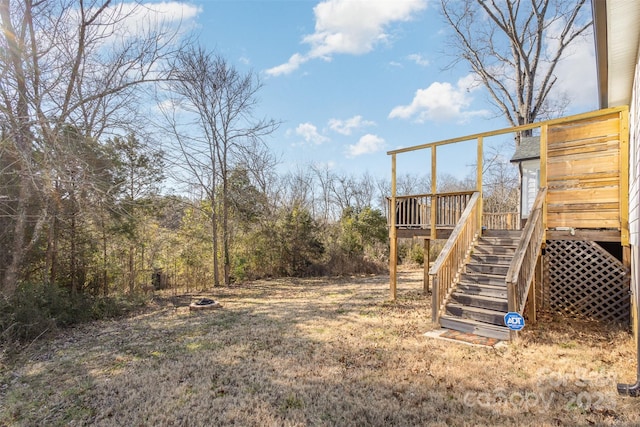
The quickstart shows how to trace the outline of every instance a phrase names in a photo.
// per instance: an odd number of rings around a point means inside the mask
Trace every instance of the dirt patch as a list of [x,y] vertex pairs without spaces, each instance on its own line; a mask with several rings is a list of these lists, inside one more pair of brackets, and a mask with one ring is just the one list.
[[[635,382],[635,347],[629,334],[621,328],[546,316],[535,326],[527,327],[519,342],[500,348],[472,347],[423,337],[431,329],[429,297],[422,294],[421,271],[401,271],[397,302],[389,302],[388,276],[369,276],[333,279],[297,279],[261,281],[198,295],[156,298],[154,309],[124,320],[94,323],[71,329],[46,342],[36,342],[18,356],[0,363],[0,425],[344,425],[459,425],[468,424],[575,425],[640,424],[639,401],[616,395],[616,382]],[[198,297],[210,297],[222,303],[223,309],[191,313],[187,306]]]

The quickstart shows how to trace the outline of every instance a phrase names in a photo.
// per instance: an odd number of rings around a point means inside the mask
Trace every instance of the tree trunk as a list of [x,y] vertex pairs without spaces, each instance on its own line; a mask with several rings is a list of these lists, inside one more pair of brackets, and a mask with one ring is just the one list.
[[76,213],[74,212],[71,217],[71,233],[70,237],[71,243],[70,266],[71,284],[71,288],[72,294],[76,294],[78,290],[77,287],[77,258],[76,235]]
[[58,242],[58,224],[57,211],[54,211],[51,218],[50,227],[48,231],[47,243],[46,264],[47,283],[54,284],[57,279],[57,264]]
[[102,282],[103,296],[107,297],[109,293],[108,279],[107,264],[108,260],[107,259],[107,240],[106,227],[104,219],[104,211],[101,217],[102,237],[102,254],[103,258],[102,273]]
[[128,268],[128,276],[129,294],[133,294],[134,290],[134,250],[135,249],[133,245],[129,245]]
[[11,297],[14,293],[16,289],[19,276],[19,272],[24,256],[24,247],[27,221],[26,219],[27,201],[30,197],[30,186],[26,179],[21,180],[19,198],[18,202],[16,223],[14,227],[14,231],[11,261],[6,271],[2,286],[2,292],[5,297]]
[[222,178],[223,184],[222,206],[223,216],[223,251],[224,273],[224,280],[225,286],[230,286],[230,264],[229,241],[228,210],[229,212],[228,193],[228,172],[226,162],[226,148],[225,150],[224,163],[220,166],[224,173]]
[[21,49],[18,43],[18,37],[12,24],[10,12],[11,8],[9,0],[0,0],[0,18],[2,23],[4,38],[8,47],[7,52],[12,70],[15,74],[17,86],[16,115],[16,123],[12,124],[10,137],[14,143],[20,159],[19,173],[20,179],[20,186],[16,219],[14,228],[11,261],[2,280],[2,293],[8,297],[14,294],[19,277],[19,272],[24,258],[27,222],[27,212],[29,201],[31,197],[31,183],[28,163],[31,156],[31,148],[29,142],[29,116],[25,75],[21,57]]
[[211,220],[212,228],[211,226],[212,239],[212,243],[213,263],[214,287],[219,286],[219,273],[218,250],[219,245],[217,231],[218,219],[217,219],[215,202],[216,201],[212,200],[212,215]]

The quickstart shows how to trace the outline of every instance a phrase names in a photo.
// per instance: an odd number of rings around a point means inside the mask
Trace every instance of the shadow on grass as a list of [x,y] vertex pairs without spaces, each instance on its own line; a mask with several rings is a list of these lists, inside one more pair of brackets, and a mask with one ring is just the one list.
[[[566,370],[561,357],[571,366],[581,360],[594,379],[606,379],[604,364],[597,362],[599,355],[585,359],[586,343],[578,341],[575,347],[541,354],[533,339],[524,346],[510,346],[502,350],[466,347],[423,338],[422,333],[431,327],[429,297],[421,294],[422,283],[413,275],[400,282],[397,302],[388,301],[387,277],[364,277],[335,280],[279,280],[258,282],[243,286],[216,289],[209,295],[223,304],[224,309],[190,313],[187,308],[191,295],[135,318],[99,323],[70,331],[52,342],[40,344],[13,365],[3,368],[1,385],[4,408],[0,410],[0,424],[41,425],[89,424],[94,425],[413,425],[515,424],[530,425],[582,424],[611,424],[637,420],[639,410],[623,411],[617,398],[605,393],[608,384],[577,385],[580,373]],[[546,364],[551,365],[547,374],[538,372]]]

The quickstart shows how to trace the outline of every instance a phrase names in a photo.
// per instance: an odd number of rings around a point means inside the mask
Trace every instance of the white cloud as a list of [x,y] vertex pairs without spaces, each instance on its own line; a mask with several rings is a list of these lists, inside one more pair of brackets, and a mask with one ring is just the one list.
[[111,37],[129,38],[138,36],[154,30],[160,30],[169,26],[180,26],[183,32],[195,23],[191,22],[202,12],[202,8],[188,3],[177,1],[166,1],[157,3],[121,2],[108,7],[100,16],[104,26],[103,30],[105,34],[112,32]]
[[468,75],[458,80],[456,87],[447,82],[435,82],[425,89],[421,89],[417,90],[411,104],[393,108],[388,117],[393,118],[407,119],[414,118],[418,122],[423,122],[427,120],[440,121],[447,121],[454,120],[458,122],[463,122],[469,118],[475,116],[484,116],[489,113],[484,110],[471,111],[467,110],[472,101],[471,92],[478,88],[473,75]]
[[314,33],[304,36],[302,42],[310,46],[309,51],[305,54],[296,53],[289,58],[288,62],[266,70],[267,74],[274,76],[291,73],[304,63],[312,59],[319,59],[330,60],[334,54],[350,54],[355,55],[367,53],[373,50],[375,46],[388,40],[387,28],[392,23],[410,20],[414,14],[424,9],[427,4],[427,0],[407,0],[385,1],[357,0],[326,0],[313,7],[316,21]]
[[350,145],[347,148],[347,157],[354,157],[359,156],[365,154],[374,153],[383,150],[385,142],[382,138],[376,135],[370,134],[363,135],[356,144]]
[[329,138],[324,136],[319,133],[316,126],[308,122],[299,124],[295,130],[296,135],[302,136],[305,142],[314,144],[319,145],[329,141]]
[[[597,108],[597,101],[598,97],[596,84],[597,80],[595,60],[595,49],[593,41],[592,34],[588,34],[584,37],[578,38],[567,48],[563,54],[563,58],[557,63],[554,74],[559,78],[549,96],[551,100],[556,97],[566,96],[572,107],[581,106],[585,106]],[[557,48],[557,41],[553,40],[549,43],[549,50]],[[554,37],[552,31],[550,37]]]
[[330,129],[334,131],[343,135],[350,135],[354,129],[355,130],[369,126],[374,126],[376,122],[365,120],[363,120],[362,116],[358,115],[346,120],[330,119],[328,123]]
[[288,74],[298,69],[300,65],[308,61],[310,58],[302,55],[298,53],[296,53],[290,57],[289,61],[285,63],[267,70],[266,69],[266,73],[270,75],[277,76],[283,74]]
[[407,59],[414,62],[418,65],[425,67],[429,65],[429,61],[421,55],[419,54],[412,54],[407,56]]

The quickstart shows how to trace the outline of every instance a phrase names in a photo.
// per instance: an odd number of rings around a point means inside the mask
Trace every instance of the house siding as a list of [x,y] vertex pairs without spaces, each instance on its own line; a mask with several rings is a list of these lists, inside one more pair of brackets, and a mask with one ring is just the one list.
[[629,159],[630,163],[629,198],[629,218],[630,240],[631,244],[637,247],[640,243],[640,144],[640,49],[637,56],[635,75],[630,110],[630,155]]
[[[634,295],[632,302],[637,301],[637,295],[640,290],[639,280],[640,282],[640,46],[636,58],[636,66],[631,99],[629,123],[630,128],[629,179],[629,223],[631,254],[631,288]],[[631,309],[634,316],[633,321],[633,326],[636,333],[636,339],[640,319],[634,318],[638,308]]]
[[521,218],[525,219],[528,218],[538,193],[538,190],[540,186],[540,159],[534,160],[526,160],[521,163],[522,176],[521,191]]

